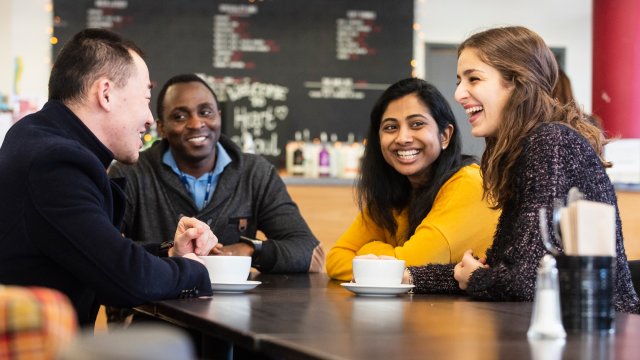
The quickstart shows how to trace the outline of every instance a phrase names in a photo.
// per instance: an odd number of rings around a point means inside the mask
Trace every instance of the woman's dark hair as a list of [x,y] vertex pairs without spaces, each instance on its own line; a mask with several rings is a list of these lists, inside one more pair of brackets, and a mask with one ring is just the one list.
[[[462,167],[476,161],[473,157],[461,154],[461,142],[457,129],[455,117],[447,101],[435,87],[422,79],[408,78],[397,82],[384,91],[373,107],[370,116],[370,122],[357,189],[358,204],[361,211],[366,211],[373,222],[389,232],[391,236],[395,236],[398,226],[393,215],[394,210],[398,212],[408,208],[409,226],[405,241],[409,238],[431,209],[435,198],[442,185]],[[385,161],[382,154],[379,135],[380,123],[389,103],[410,94],[415,94],[429,110],[437,124],[440,135],[451,124],[454,129],[449,144],[431,166],[429,177],[422,187],[413,189],[407,177],[399,173]]]

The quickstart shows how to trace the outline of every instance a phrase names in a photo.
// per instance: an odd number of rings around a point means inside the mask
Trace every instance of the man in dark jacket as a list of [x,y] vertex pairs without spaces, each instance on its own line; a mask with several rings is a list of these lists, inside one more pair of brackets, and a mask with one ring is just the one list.
[[169,258],[158,257],[162,249],[157,244],[146,249],[121,235],[119,227],[124,211],[124,193],[119,183],[109,179],[106,170],[114,158],[125,163],[136,162],[141,144],[140,135],[154,122],[149,108],[150,82],[147,67],[137,46],[106,30],[88,29],[77,34],[60,52],[53,67],[49,83],[49,100],[42,110],[19,121],[7,133],[0,152],[0,247],[0,284],[50,287],[61,291],[69,297],[75,308],[81,325],[93,325],[100,304],[128,307],[159,299],[211,294],[211,285],[206,268],[199,261],[197,254],[208,254],[218,241],[208,225],[193,218],[182,217],[173,236],[165,240],[173,240],[174,244],[167,244]]

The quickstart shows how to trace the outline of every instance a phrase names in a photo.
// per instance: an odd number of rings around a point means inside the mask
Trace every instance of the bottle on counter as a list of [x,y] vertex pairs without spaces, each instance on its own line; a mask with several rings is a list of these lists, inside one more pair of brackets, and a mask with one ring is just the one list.
[[343,148],[342,157],[343,155],[344,160],[343,164],[342,177],[349,179],[355,179],[359,173],[361,153],[362,153],[362,145],[356,142],[355,141],[355,137],[353,133],[349,133],[347,143]]
[[[287,142],[285,149],[285,153],[286,157],[285,162],[287,174],[291,176],[295,175],[296,170],[300,171],[300,166],[301,168],[302,176],[304,172],[304,159],[302,155],[303,142],[302,141],[302,134],[299,130],[294,133],[294,140]],[[296,169],[296,165],[301,165]]]
[[294,137],[295,135],[295,146],[293,150],[292,157],[292,167],[291,174],[294,176],[303,176],[305,172],[304,161],[304,150],[303,152],[304,144],[302,141],[302,135],[300,131],[296,131]]
[[303,139],[304,143],[303,148],[304,172],[304,176],[312,178],[318,177],[318,173],[319,139],[314,139],[312,143],[309,129],[303,129]]
[[330,177],[330,164],[332,160],[330,157],[330,154],[327,142],[328,142],[327,132],[321,132],[320,137],[320,148],[318,156],[318,177]]

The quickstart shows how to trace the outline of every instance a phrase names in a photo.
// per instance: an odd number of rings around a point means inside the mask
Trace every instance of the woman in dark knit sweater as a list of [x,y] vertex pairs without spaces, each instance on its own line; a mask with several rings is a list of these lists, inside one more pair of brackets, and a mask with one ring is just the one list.
[[590,123],[575,104],[561,105],[551,94],[558,77],[558,67],[553,55],[539,35],[523,27],[506,27],[490,29],[473,35],[461,44],[458,51],[458,86],[455,93],[456,100],[464,107],[469,117],[473,135],[486,137],[486,147],[481,164],[485,196],[502,212],[492,246],[487,252],[487,259],[475,259],[469,250],[455,267],[442,265],[440,276],[424,267],[412,267],[408,269],[418,292],[428,292],[432,289],[443,289],[443,282],[448,283],[451,294],[464,291],[476,299],[500,301],[532,301],[534,297],[536,273],[539,261],[545,253],[540,234],[538,219],[538,208],[552,209],[554,199],[566,199],[570,187],[576,187],[590,200],[611,204],[616,207],[616,283],[614,302],[617,311],[639,313],[640,303],[633,287],[625,253],[615,191],[605,171],[608,164],[603,158],[604,137],[601,131]]

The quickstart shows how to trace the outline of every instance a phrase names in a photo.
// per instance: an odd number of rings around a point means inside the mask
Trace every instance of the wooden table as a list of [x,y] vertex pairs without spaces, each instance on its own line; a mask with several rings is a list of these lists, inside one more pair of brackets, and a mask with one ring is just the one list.
[[570,335],[564,344],[555,342],[528,342],[526,335],[530,320],[532,303],[499,303],[471,301],[467,298],[437,295],[405,295],[394,297],[357,297],[323,274],[299,275],[258,275],[253,278],[263,283],[255,289],[245,294],[218,294],[206,299],[174,300],[162,301],[136,308],[138,312],[179,326],[190,331],[195,336],[203,358],[231,358],[235,352],[235,358],[312,359],[518,359],[613,359],[638,358],[640,351],[640,315],[617,314],[616,333],[610,336],[586,335]]

